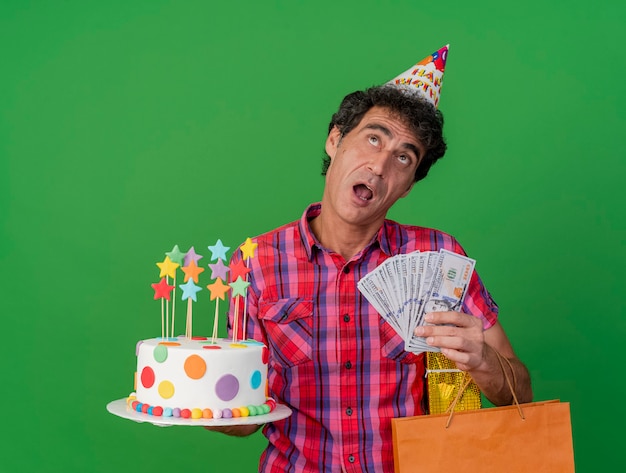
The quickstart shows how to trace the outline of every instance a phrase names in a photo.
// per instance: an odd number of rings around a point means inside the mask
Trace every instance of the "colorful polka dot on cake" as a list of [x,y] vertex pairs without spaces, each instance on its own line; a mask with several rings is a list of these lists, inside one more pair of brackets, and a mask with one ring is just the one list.
[[153,353],[155,361],[159,362],[157,363],[162,363],[166,361],[168,353],[167,346],[161,343],[160,344],[156,346]]
[[236,377],[230,374],[226,374],[220,378],[217,382],[215,386],[215,392],[218,398],[223,401],[230,401],[235,398],[239,391],[239,383]]
[[258,389],[260,386],[262,382],[262,375],[260,371],[256,370],[255,370],[252,375],[251,377],[250,384],[253,390],[254,389]]
[[265,365],[267,365],[269,360],[269,351],[267,347],[263,346],[262,351],[262,363]]
[[191,355],[185,360],[184,367],[185,372],[190,378],[195,379],[199,379],[203,377],[205,373],[207,368],[204,359],[197,355]]
[[174,395],[175,391],[173,383],[169,381],[163,381],[159,384],[158,391],[159,395],[164,399],[168,399],[172,397]]
[[147,366],[142,369],[141,374],[141,383],[143,387],[148,388],[152,387],[154,383],[155,379],[155,375],[153,369],[148,366]]

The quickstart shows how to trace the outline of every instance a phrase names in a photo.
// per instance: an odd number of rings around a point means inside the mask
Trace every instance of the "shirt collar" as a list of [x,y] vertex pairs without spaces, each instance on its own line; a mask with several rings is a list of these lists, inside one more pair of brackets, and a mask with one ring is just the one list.
[[[309,261],[311,261],[313,256],[313,248],[316,246],[321,247],[319,242],[311,230],[310,221],[321,214],[321,202],[317,202],[308,206],[305,210],[299,222],[299,227],[302,243],[305,249]],[[384,253],[389,256],[394,254],[391,235],[393,233],[392,222],[385,220],[383,224],[374,238],[364,251],[377,244]]]
[[311,261],[313,254],[313,247],[320,244],[311,230],[310,221],[321,213],[321,203],[317,202],[310,205],[306,208],[300,220],[299,225],[301,240],[306,252],[308,260]]

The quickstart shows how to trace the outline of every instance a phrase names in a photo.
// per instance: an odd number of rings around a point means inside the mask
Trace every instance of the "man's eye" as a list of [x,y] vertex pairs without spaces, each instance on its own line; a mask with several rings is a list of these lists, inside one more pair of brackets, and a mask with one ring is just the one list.
[[398,160],[404,164],[406,164],[410,163],[410,157],[406,155],[400,155],[398,158]]
[[369,143],[375,146],[378,145],[379,141],[377,137],[375,136],[369,136],[368,139]]

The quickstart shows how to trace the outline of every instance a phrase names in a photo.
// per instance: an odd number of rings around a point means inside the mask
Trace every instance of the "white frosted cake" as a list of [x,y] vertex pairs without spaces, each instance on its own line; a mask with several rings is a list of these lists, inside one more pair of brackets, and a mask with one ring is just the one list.
[[136,411],[155,416],[193,418],[222,418],[241,417],[267,414],[276,407],[274,400],[266,397],[268,350],[264,344],[253,340],[238,341],[234,343],[230,340],[199,337],[187,338],[182,336],[166,339],[156,338],[139,341],[136,350],[137,364],[135,392],[128,397],[128,404]]

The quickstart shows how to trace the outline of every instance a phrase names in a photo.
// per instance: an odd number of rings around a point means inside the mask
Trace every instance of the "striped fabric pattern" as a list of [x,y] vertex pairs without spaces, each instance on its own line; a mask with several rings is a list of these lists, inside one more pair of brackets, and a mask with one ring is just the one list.
[[[270,349],[268,380],[270,395],[295,411],[286,419],[268,424],[263,428],[269,442],[260,460],[260,471],[268,473],[301,472],[393,472],[393,457],[390,418],[425,414],[425,356],[404,351],[404,340],[383,320],[357,289],[357,281],[388,257],[417,250],[438,250],[442,248],[465,254],[458,242],[449,235],[432,229],[402,225],[387,219],[368,247],[348,261],[320,246],[312,233],[308,222],[320,213],[321,203],[308,206],[301,219],[255,238],[258,245],[255,256],[247,261],[250,268],[247,307],[246,336],[264,342]],[[464,311],[482,318],[485,329],[495,324],[498,309],[475,273],[465,300]],[[239,327],[242,328],[244,304],[231,304],[229,331],[233,325],[234,309],[238,308]],[[236,251],[232,263],[241,258],[241,252]]]

